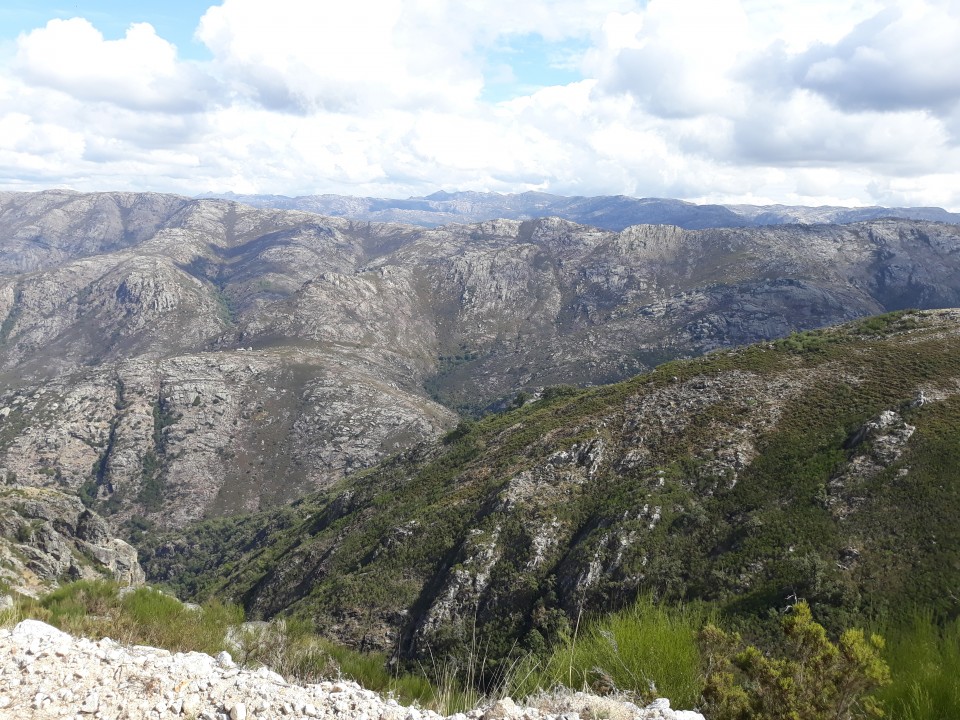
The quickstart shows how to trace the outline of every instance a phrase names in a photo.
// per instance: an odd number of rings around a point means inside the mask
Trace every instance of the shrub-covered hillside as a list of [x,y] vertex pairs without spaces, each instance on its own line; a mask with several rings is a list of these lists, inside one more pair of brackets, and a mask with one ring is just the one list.
[[956,614],[960,579],[960,334],[960,311],[902,312],[660,367],[626,382],[590,390],[555,389],[518,409],[461,426],[435,446],[424,446],[350,478],[327,492],[269,512],[202,523],[150,543],[141,556],[149,577],[168,582],[189,596],[234,598],[255,615],[289,614],[314,619],[325,632],[358,647],[393,650],[408,658],[431,653],[469,653],[481,637],[488,658],[501,658],[522,650],[539,650],[570,633],[581,613],[627,606],[642,592],[668,600],[710,599],[745,627],[796,597],[808,599],[817,617],[838,629],[858,614],[922,606],[937,614]]

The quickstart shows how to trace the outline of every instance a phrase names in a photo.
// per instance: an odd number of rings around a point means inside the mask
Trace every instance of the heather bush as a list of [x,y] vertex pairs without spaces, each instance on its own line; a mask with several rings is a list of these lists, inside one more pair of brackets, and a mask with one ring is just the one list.
[[868,636],[860,629],[850,629],[843,632],[836,645],[829,639],[824,628],[814,621],[809,606],[799,601],[782,620],[783,642],[782,654],[774,656],[744,643],[738,634],[729,634],[711,623],[705,627],[700,636],[706,665],[705,704],[711,720],[850,720],[885,717],[882,706],[872,693],[891,682],[890,671],[882,656],[884,639],[875,634]]

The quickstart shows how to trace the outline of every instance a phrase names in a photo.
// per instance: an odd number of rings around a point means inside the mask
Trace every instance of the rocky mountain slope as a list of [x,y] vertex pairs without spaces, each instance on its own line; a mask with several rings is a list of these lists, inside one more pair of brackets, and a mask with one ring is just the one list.
[[51,489],[16,486],[0,486],[0,583],[4,588],[31,595],[50,590],[60,581],[109,577],[124,585],[136,585],[144,582],[144,573],[138,562],[136,550],[121,539],[113,537],[107,524],[100,516],[84,507],[78,498]]
[[429,399],[413,366],[430,365],[435,358],[394,342],[392,353],[366,339],[346,338],[334,324],[323,337],[268,339],[255,352],[237,338],[239,324],[324,273],[353,273],[357,265],[393,243],[405,228],[362,228],[297,213],[266,213],[236,205],[144,194],[50,193],[3,195],[0,225],[8,252],[0,284],[2,395],[0,402],[0,462],[6,480],[76,491],[109,515],[115,524],[136,516],[139,531],[157,520],[170,525],[208,513],[233,512],[290,498],[440,432],[454,421],[454,414]]
[[460,425],[435,446],[422,446],[286,507],[259,514],[207,522],[152,542],[142,556],[149,577],[177,584],[188,595],[234,597],[255,615],[292,614],[310,618],[328,633],[357,646],[381,648],[407,658],[468,653],[479,636],[490,658],[507,658],[514,649],[535,650],[570,633],[581,612],[622,606],[644,591],[669,600],[710,599],[735,618],[762,617],[796,597],[807,598],[830,626],[844,626],[852,613],[920,607],[950,616],[960,611],[955,590],[960,582],[960,475],[960,310],[890,314],[732,351],[722,349],[695,360],[672,362],[626,382],[592,390],[557,388],[519,410]]
[[960,214],[948,212],[940,208],[831,207],[731,205],[699,204],[663,198],[634,198],[625,196],[567,197],[538,192],[511,194],[480,192],[441,192],[427,196],[396,199],[326,195],[292,197],[273,195],[210,194],[203,196],[232,200],[257,207],[306,211],[320,214],[374,222],[399,222],[431,227],[452,223],[477,223],[500,218],[522,220],[553,216],[577,223],[618,231],[637,224],[668,224],[689,229],[724,227],[747,227],[796,223],[848,223],[887,218],[926,220],[954,223],[960,222]]
[[589,384],[619,380],[670,359],[908,306],[960,306],[960,229],[948,224],[890,219],[850,225],[685,231],[671,226],[636,226],[614,233],[551,218],[422,229],[407,225],[366,223],[299,212],[257,209],[231,202],[134,193],[49,193],[0,193],[0,479],[78,493],[133,539],[154,525],[174,527],[203,516],[257,510],[336,483],[348,473],[439,435],[457,424],[456,413],[504,406],[519,392],[535,393],[554,384]]

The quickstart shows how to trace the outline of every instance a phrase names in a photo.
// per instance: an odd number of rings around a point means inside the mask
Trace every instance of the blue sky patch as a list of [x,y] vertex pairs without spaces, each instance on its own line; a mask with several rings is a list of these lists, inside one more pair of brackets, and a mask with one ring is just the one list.
[[52,19],[85,18],[99,30],[108,41],[123,38],[129,25],[139,22],[151,23],[160,37],[176,45],[180,59],[206,59],[211,56],[205,46],[192,38],[202,16],[213,3],[209,0],[136,0],[85,0],[81,2],[70,2],[42,0],[5,0],[0,9],[0,40],[12,41],[21,33],[45,26]]
[[482,99],[491,102],[498,102],[529,94],[543,87],[568,84],[583,79],[579,69],[581,55],[590,47],[587,42],[580,40],[571,40],[560,42],[550,42],[535,33],[506,39],[487,52],[485,60],[485,83]]

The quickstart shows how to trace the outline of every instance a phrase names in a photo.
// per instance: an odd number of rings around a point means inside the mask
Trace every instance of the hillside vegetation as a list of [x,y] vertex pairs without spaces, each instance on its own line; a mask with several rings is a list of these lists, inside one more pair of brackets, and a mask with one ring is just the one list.
[[148,575],[171,584],[190,597],[234,599],[254,616],[284,615],[312,620],[324,633],[362,649],[380,649],[409,659],[440,656],[468,661],[480,642],[490,671],[530,651],[542,654],[571,637],[582,617],[631,605],[642,592],[662,601],[706,601],[719,610],[722,621],[762,640],[768,614],[803,598],[832,631],[881,614],[890,622],[920,606],[936,617],[955,616],[960,578],[960,370],[960,310],[895,313],[691,360],[672,362],[625,382],[589,390],[557,388],[518,409],[461,425],[436,445],[422,445],[324,491],[268,512],[208,521],[150,541],[140,556]]

